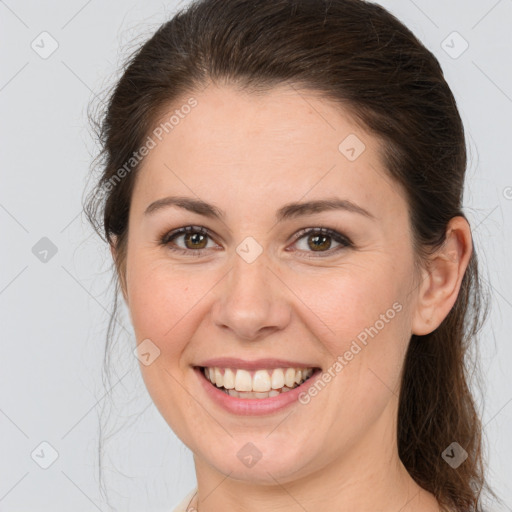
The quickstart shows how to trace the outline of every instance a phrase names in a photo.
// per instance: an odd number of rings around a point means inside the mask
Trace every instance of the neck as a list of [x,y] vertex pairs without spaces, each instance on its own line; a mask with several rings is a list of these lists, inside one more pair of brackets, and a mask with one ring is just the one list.
[[387,512],[439,512],[439,506],[434,496],[423,489],[413,480],[399,459],[396,441],[396,424],[385,424],[387,415],[383,415],[375,424],[370,432],[348,451],[334,458],[329,464],[319,465],[320,469],[302,474],[306,475],[292,480],[276,479],[268,471],[269,481],[264,485],[223,475],[205,461],[194,456],[198,486],[198,493],[192,501],[190,510],[203,512],[243,510],[249,512],[262,512],[278,510],[285,512],[296,512],[302,510],[349,510],[354,512],[372,510]]

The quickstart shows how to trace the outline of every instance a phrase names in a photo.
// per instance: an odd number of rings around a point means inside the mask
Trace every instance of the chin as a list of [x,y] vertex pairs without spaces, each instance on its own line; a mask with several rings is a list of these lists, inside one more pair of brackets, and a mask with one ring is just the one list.
[[[311,462],[311,458],[304,453],[304,445],[300,442],[294,442],[287,437],[289,445],[283,450],[283,441],[278,437],[271,441],[268,437],[268,432],[266,431],[259,436],[255,437],[243,436],[243,440],[232,438],[224,444],[216,444],[214,448],[212,444],[194,451],[204,461],[219,472],[235,480],[275,486],[276,480],[280,483],[285,483],[301,477],[305,477],[312,471],[307,469]],[[307,449],[312,450],[311,445]]]

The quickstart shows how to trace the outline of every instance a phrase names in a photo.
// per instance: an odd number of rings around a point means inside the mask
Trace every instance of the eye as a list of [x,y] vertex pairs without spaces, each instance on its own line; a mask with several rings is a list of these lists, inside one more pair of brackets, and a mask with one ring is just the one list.
[[[307,228],[300,231],[294,235],[295,245],[301,245],[296,242],[303,242],[302,247],[298,247],[300,251],[306,252],[321,253],[317,255],[303,255],[309,258],[328,256],[348,247],[353,247],[353,243],[345,236],[335,231],[328,228]],[[333,239],[339,246],[332,248],[332,243]]]
[[[200,256],[204,252],[202,251],[213,247],[208,247],[208,239],[211,237],[207,229],[200,226],[188,226],[177,229],[166,234],[160,239],[160,243],[169,249],[184,254],[194,254],[194,256]],[[184,246],[179,246],[175,247],[175,241],[180,239],[182,237]]]
[[[299,247],[299,253],[317,253],[316,255],[310,254],[303,254],[302,257],[312,258],[317,257],[329,256],[353,245],[349,238],[336,231],[326,228],[305,228],[294,235],[295,245],[301,245],[297,243],[302,242],[303,248]],[[159,243],[172,251],[188,255],[201,256],[206,250],[218,247],[212,240],[211,234],[206,228],[199,226],[187,226],[172,231],[165,234],[159,239]],[[182,239],[183,246],[181,246],[175,242]],[[208,245],[209,240],[213,242],[213,247]],[[332,248],[333,242],[339,245]]]

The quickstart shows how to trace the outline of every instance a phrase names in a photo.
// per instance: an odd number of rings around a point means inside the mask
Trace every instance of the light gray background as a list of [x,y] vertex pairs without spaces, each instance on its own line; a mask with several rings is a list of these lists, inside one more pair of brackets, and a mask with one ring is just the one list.
[[[28,1],[0,0],[1,65],[0,70],[0,176],[1,275],[0,280],[1,347],[0,390],[0,511],[84,511],[109,510],[99,491],[96,458],[99,413],[107,398],[115,400],[109,427],[114,434],[106,448],[106,479],[111,504],[121,511],[169,511],[195,484],[192,456],[157,412],[141,380],[127,313],[122,309],[121,321],[128,334],[121,337],[114,359],[116,366],[111,384],[102,385],[101,372],[105,332],[113,297],[109,290],[110,254],[81,216],[81,200],[95,148],[85,117],[88,103],[114,81],[126,54],[174,13],[178,2],[118,0]],[[512,103],[512,0],[405,0],[380,2],[406,24],[438,57],[456,97],[467,133],[469,160],[465,207],[472,224],[485,279],[492,292],[492,311],[484,332],[480,357],[486,385],[481,406],[490,462],[490,480],[508,507],[493,506],[493,510],[512,510],[512,388],[511,383],[512,275],[512,177],[510,159]],[[45,236],[57,247],[57,253],[43,263],[31,250]],[[59,46],[46,60],[30,46],[35,39],[39,52],[49,51],[51,42],[42,32],[47,31]],[[51,462],[51,448],[40,443],[48,442],[59,456],[46,470],[39,465]],[[452,32],[457,31],[470,47],[455,59],[464,41]]]

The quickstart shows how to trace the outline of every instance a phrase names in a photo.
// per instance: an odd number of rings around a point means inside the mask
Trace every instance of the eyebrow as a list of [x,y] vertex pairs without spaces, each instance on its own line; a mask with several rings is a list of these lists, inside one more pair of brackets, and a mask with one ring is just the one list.
[[[310,214],[331,210],[343,210],[362,215],[375,220],[375,216],[365,209],[349,200],[337,198],[328,198],[330,199],[315,200],[304,202],[289,203],[280,208],[276,213],[276,219],[278,222]],[[213,205],[198,199],[181,196],[170,196],[152,202],[145,210],[144,215],[150,215],[158,211],[171,206],[175,206],[206,217],[216,219],[225,219],[225,212]]]

